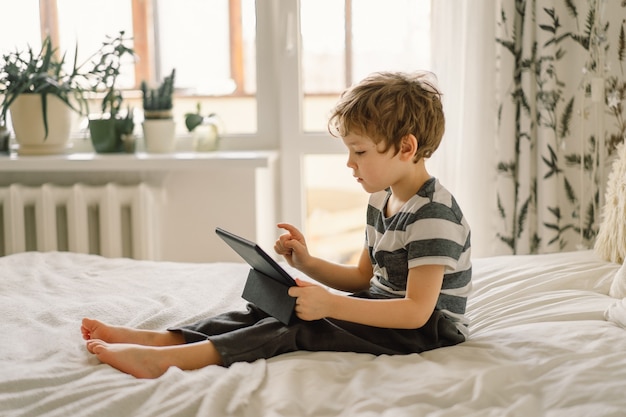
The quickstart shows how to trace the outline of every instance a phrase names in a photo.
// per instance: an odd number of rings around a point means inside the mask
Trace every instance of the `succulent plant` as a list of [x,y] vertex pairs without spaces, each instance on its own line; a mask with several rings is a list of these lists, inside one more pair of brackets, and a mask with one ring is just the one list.
[[141,89],[143,97],[143,106],[145,118],[172,118],[171,111],[173,107],[173,98],[175,78],[175,69],[173,69],[170,75],[165,77],[161,83],[157,88],[149,88],[145,79],[141,84]]

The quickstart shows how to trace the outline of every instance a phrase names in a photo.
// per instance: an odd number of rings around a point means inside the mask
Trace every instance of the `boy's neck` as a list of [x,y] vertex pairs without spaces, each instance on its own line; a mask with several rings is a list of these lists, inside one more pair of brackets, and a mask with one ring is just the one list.
[[422,159],[416,163],[407,171],[407,175],[400,181],[391,187],[392,194],[391,199],[394,203],[394,205],[402,205],[412,198],[431,177],[425,166],[424,159]]

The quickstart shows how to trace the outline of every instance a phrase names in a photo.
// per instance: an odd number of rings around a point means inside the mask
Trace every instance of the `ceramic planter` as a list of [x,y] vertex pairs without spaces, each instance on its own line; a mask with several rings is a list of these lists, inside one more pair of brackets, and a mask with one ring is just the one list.
[[150,153],[171,153],[175,151],[175,123],[173,119],[146,119],[142,124],[143,128],[145,145],[146,151]]
[[192,136],[194,145],[194,149],[199,152],[208,152],[217,150],[219,146],[219,136],[217,126],[212,123],[207,124],[202,124],[196,127],[192,132]]
[[18,154],[31,155],[59,154],[67,152],[70,135],[72,120],[72,109],[56,96],[46,95],[47,118],[48,130],[47,135],[44,123],[44,116],[42,106],[42,100],[40,94],[22,94],[17,97],[9,108],[15,139],[18,145]]
[[116,120],[112,119],[89,119],[89,127],[92,144],[96,152],[101,153],[105,153],[120,152],[122,149],[122,144],[121,135],[117,128]]

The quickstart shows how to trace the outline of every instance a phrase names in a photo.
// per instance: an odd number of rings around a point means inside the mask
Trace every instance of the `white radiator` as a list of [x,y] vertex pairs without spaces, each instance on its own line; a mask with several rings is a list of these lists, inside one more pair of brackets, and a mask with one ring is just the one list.
[[71,186],[61,186],[46,184],[36,187],[14,184],[7,187],[0,187],[0,256],[27,251],[65,251],[96,254],[108,257],[125,257],[139,259],[157,259],[159,250],[158,210],[160,206],[157,191],[144,183],[132,186],[109,183],[101,186],[78,184]]

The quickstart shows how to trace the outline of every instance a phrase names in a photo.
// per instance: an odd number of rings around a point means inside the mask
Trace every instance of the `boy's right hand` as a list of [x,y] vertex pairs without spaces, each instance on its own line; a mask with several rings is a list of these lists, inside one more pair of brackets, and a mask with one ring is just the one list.
[[277,240],[274,247],[276,252],[284,257],[290,266],[300,269],[306,262],[310,256],[307,248],[305,239],[302,233],[297,228],[290,224],[286,223],[280,223],[276,226],[287,231],[287,233],[282,234]]

